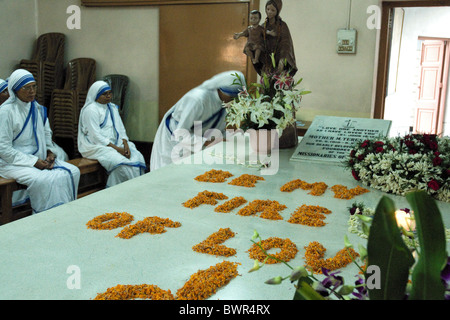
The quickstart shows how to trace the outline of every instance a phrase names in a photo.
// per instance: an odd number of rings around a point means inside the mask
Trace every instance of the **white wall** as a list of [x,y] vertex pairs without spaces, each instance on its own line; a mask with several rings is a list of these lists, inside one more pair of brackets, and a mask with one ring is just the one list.
[[[367,21],[370,15],[366,12],[369,6],[378,4],[377,0],[352,0],[350,27],[357,30],[357,49],[356,54],[336,54],[336,47],[337,30],[347,27],[350,0],[283,0],[283,8],[280,15],[288,25],[293,39],[297,63],[299,70],[297,78],[304,77],[304,86],[313,92],[302,100],[303,106],[298,115],[301,120],[312,120],[315,115],[370,117],[371,113],[374,67],[377,30],[367,28]],[[260,10],[266,17],[264,9],[266,1],[261,0]]]
[[0,47],[0,78],[6,79],[18,64],[21,59],[30,59],[32,54],[36,37],[36,19],[35,15],[36,4],[34,0],[0,0],[0,25],[2,32]]
[[109,7],[101,8],[80,6],[81,29],[68,29],[67,20],[73,15],[72,11],[67,13],[68,6],[73,4],[80,5],[80,0],[39,0],[39,14],[38,33],[61,32],[66,35],[66,62],[76,58],[87,57],[95,59],[97,63],[97,79],[109,74],[124,74],[130,78],[129,97],[130,111],[125,125],[130,139],[145,141],[152,141],[157,128],[158,110],[158,59],[159,55],[158,38],[159,11],[157,7]]

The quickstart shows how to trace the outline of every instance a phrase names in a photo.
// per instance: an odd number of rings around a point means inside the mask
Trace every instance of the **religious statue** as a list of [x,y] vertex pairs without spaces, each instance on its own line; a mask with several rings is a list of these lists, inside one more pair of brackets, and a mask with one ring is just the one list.
[[[280,14],[282,7],[282,0],[268,0],[265,6],[266,18],[265,22],[260,27],[264,30],[260,33],[250,18],[252,34],[250,36],[250,26],[248,31],[249,43],[262,43],[262,48],[259,52],[260,55],[257,59],[255,50],[255,57],[250,56],[255,69],[259,75],[268,75],[279,74],[285,71],[293,78],[297,70],[293,44],[290,32],[286,23],[281,19]],[[246,36],[245,30],[241,35]],[[234,39],[238,39],[237,34],[236,34]],[[259,39],[255,38],[259,34]]]
[[[250,84],[249,91],[239,96],[228,113],[228,122],[238,127],[249,128],[256,130],[278,130],[279,138],[278,145],[279,149],[295,147],[298,142],[297,132],[295,124],[296,114],[303,95],[309,93],[309,91],[293,89],[302,81],[294,82],[294,76],[298,70],[296,63],[292,38],[287,24],[281,19],[280,14],[282,7],[282,0],[268,0],[265,6],[266,20],[260,25],[261,16],[258,11],[252,11],[249,18],[250,26],[245,30],[234,35],[234,39],[238,39],[242,36],[249,37],[244,49],[244,53],[249,56],[256,71],[261,77],[259,85]],[[253,109],[247,106],[252,105]]]
[[236,40],[243,36],[248,38],[248,39],[243,51],[245,54],[251,58],[253,64],[256,64],[260,62],[260,55],[263,50],[264,28],[259,24],[261,20],[261,13],[257,10],[252,10],[249,17],[250,26],[243,31],[239,33],[235,33],[234,38]]

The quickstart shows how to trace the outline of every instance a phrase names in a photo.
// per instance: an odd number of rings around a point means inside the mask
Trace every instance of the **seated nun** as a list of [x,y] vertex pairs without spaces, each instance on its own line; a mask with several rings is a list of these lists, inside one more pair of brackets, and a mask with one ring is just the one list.
[[57,158],[54,152],[54,146],[46,109],[35,101],[36,91],[36,82],[31,73],[20,68],[12,73],[8,82],[8,90],[10,97],[0,106],[0,176],[5,178],[14,179],[20,184],[27,186],[27,193],[33,213],[38,213],[71,201],[76,199],[77,195],[80,173],[78,168]]
[[219,130],[224,137],[226,126],[226,109],[223,105],[234,99],[243,88],[245,84],[245,77],[240,71],[227,71],[218,74],[185,94],[164,116],[157,131],[153,144],[150,165],[150,170],[152,171],[175,162],[196,152],[207,146],[211,143],[211,135],[215,140],[214,129]]
[[[8,84],[8,80],[9,79],[5,80],[0,79],[0,107],[9,97]],[[66,152],[52,140],[52,152],[61,160],[65,161],[69,160],[69,158]],[[38,104],[38,101],[34,101],[35,104]],[[22,201],[20,202],[24,202],[26,201]],[[16,192],[19,193],[21,192]]]
[[0,79],[0,105],[4,103],[9,97],[8,87],[8,83],[7,80]]
[[96,159],[107,171],[108,177],[106,186],[110,187],[139,176],[145,173],[146,167],[145,161],[143,156],[129,139],[120,115],[118,106],[112,103],[112,94],[111,89],[105,81],[96,81],[90,88],[88,92],[85,104],[81,110],[79,119],[78,142],[78,148],[83,157],[91,159]]

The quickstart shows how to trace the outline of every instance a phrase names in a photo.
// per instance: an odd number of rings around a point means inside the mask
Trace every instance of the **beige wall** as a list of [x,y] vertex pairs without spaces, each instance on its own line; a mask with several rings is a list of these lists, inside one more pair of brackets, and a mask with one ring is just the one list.
[[[97,77],[112,73],[126,74],[131,78],[130,95],[130,115],[125,125],[131,139],[152,142],[158,125],[158,7],[91,8],[81,7],[79,0],[37,0],[37,23],[33,22],[35,0],[0,0],[2,7],[0,14],[0,23],[6,34],[12,37],[22,39],[21,43],[12,43],[7,52],[1,54],[0,69],[1,74],[11,72],[17,51],[27,51],[26,56],[31,54],[30,42],[34,41],[36,35],[48,32],[61,32],[66,34],[66,61],[81,57],[90,57],[97,60]],[[358,30],[357,53],[352,55],[338,55],[335,50],[337,29],[347,27],[349,0],[284,0],[281,16],[287,23],[293,37],[297,62],[300,71],[295,78],[304,77],[303,87],[314,92],[303,100],[303,107],[297,117],[303,120],[312,120],[315,115],[327,115],[365,117],[370,117],[372,104],[374,65],[376,51],[377,31],[367,29],[366,22],[369,16],[366,11],[368,6],[379,3],[379,0],[353,0],[350,27]],[[68,30],[66,22],[70,15],[65,12],[69,5],[78,5],[81,9],[81,30]],[[11,17],[11,12],[16,12],[26,10],[29,17],[20,21]],[[266,1],[261,0],[261,11],[265,17],[264,8]]]
[[36,19],[35,14],[36,4],[34,0],[0,0],[0,25],[2,32],[0,47],[0,78],[6,79],[18,64],[21,59],[27,59],[31,58],[36,37]]
[[[303,86],[313,92],[303,99],[303,106],[298,115],[301,120],[312,120],[315,115],[370,117],[371,113],[374,67],[377,30],[368,30],[367,25],[367,8],[371,5],[378,4],[378,0],[352,0],[350,27],[357,30],[357,47],[356,54],[336,54],[337,29],[347,27],[348,18],[349,0],[284,0],[281,16],[288,25],[293,38],[299,74],[296,78],[304,77]],[[261,0],[261,12],[263,12],[266,1]]]
[[129,97],[130,111],[125,125],[130,139],[142,141],[152,141],[157,128],[158,102],[158,7],[110,7],[104,8],[80,7],[81,29],[68,29],[67,21],[74,13],[66,12],[68,5],[80,5],[80,0],[39,0],[39,14],[38,33],[61,32],[66,35],[66,62],[76,58],[87,57],[95,59],[97,63],[97,79],[109,74],[124,74],[130,78]]

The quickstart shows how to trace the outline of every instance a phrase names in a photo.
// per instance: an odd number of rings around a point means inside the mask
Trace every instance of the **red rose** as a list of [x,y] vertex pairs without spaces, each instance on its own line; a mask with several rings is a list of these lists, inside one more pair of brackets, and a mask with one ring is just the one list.
[[430,149],[434,151],[438,149],[438,145],[436,141],[430,141],[428,146],[429,146]]
[[357,172],[354,170],[352,170],[352,174],[355,180],[359,181],[360,179]]
[[437,156],[437,158],[436,156],[433,160],[433,166],[437,166],[441,165],[442,161],[442,160],[441,158]]
[[365,140],[361,145],[361,147],[365,148],[366,147],[368,146],[369,142],[369,140]]
[[437,191],[440,187],[439,183],[436,180],[432,179],[432,180],[428,182],[428,187],[435,191]]
[[383,152],[383,147],[377,147],[375,151],[376,153],[380,153]]

